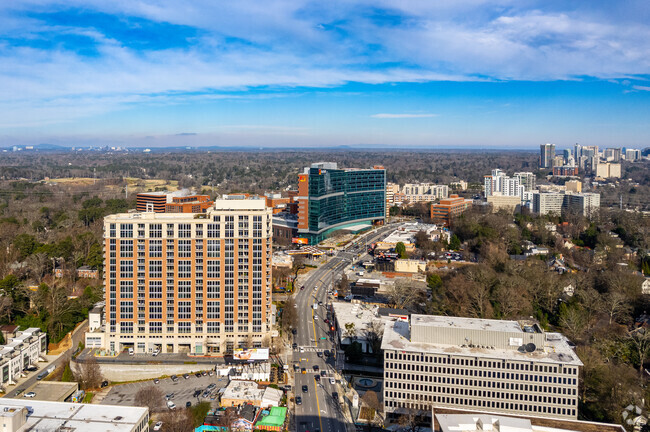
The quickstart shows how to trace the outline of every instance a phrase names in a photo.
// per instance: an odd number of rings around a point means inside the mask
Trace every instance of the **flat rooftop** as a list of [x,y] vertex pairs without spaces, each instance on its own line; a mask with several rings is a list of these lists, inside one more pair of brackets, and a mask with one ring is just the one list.
[[26,389],[24,393],[33,392],[37,395],[33,399],[41,401],[47,401],[62,402],[75,392],[78,390],[78,383],[74,382],[39,381]]
[[[387,321],[385,325],[381,349],[386,350],[395,350],[434,354],[475,357],[490,359],[501,359],[515,361],[531,361],[555,364],[565,364],[577,366],[583,365],[578,357],[569,344],[568,339],[559,333],[545,333],[546,339],[544,346],[533,352],[522,352],[518,350],[498,349],[431,343],[412,342],[410,336],[410,326],[408,322],[392,321]],[[503,328],[511,329],[513,321],[507,321]],[[473,320],[465,318],[448,317],[452,320]],[[412,321],[415,317],[423,317],[420,315],[411,316]],[[431,320],[432,326],[437,320]]]
[[484,319],[456,317],[433,315],[412,315],[412,325],[416,325],[446,328],[454,328],[472,330],[496,331],[501,332],[523,332],[522,328],[517,321],[513,321]]
[[3,399],[0,405],[0,409],[18,407],[29,407],[33,412],[28,415],[25,430],[54,431],[64,426],[71,429],[66,430],[78,432],[130,432],[134,427],[142,422],[144,415],[148,420],[148,409],[140,407],[82,404],[58,402],[41,401],[29,399]]

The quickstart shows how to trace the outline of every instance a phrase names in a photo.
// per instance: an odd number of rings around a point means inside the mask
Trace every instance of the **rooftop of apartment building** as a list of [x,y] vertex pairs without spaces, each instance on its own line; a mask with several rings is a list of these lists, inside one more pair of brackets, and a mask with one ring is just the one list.
[[[500,358],[511,360],[530,361],[567,364],[581,366],[582,362],[575,353],[566,337],[559,333],[545,333],[535,324],[531,322],[523,322],[426,315],[412,315],[410,323],[397,321],[386,323],[382,344],[382,350],[398,350],[427,353],[490,358]],[[464,341],[471,341],[477,334],[472,332],[496,332],[503,333],[503,339],[508,338],[512,349],[501,348],[478,344],[474,345],[469,342],[454,344],[440,343],[433,340],[429,342],[412,341],[412,333],[416,327],[419,331],[425,327],[432,327],[441,331],[426,333],[430,335],[435,334],[434,338],[441,337],[445,333],[444,329],[460,329],[468,332],[468,336]],[[543,346],[534,346],[527,351],[526,344],[520,344],[531,337],[536,334],[535,340],[543,340]],[[520,339],[517,334],[521,335]]]
[[[223,211],[236,211],[240,210],[249,211],[249,210],[258,211],[266,209],[266,204],[264,199],[256,196],[247,197],[239,196],[235,197],[231,195],[224,198],[214,200],[213,206],[208,209],[206,213]],[[205,213],[167,213],[139,212],[135,210],[131,210],[127,213],[121,213],[108,215],[104,218],[106,222],[118,219],[165,220],[175,219],[188,220],[207,218]]]

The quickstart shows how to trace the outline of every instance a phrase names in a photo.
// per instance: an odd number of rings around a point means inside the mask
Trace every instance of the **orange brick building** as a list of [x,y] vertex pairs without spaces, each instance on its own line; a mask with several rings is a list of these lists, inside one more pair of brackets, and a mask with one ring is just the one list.
[[109,351],[116,352],[132,347],[136,353],[146,353],[159,349],[163,352],[186,352],[197,355],[222,355],[238,347],[261,347],[268,339],[270,333],[271,281],[271,209],[267,208],[264,199],[219,199],[204,213],[127,213],[111,215],[104,218],[106,327],[101,344]]
[[461,214],[471,206],[471,200],[467,200],[454,194],[449,197],[450,198],[441,199],[439,203],[431,205],[431,218],[434,223],[441,224],[446,226],[450,225],[451,218]]

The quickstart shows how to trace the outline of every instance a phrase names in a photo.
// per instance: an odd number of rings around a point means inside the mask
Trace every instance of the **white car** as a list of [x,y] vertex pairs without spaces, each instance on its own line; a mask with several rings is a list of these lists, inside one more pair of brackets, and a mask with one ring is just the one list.
[[162,428],[163,422],[161,421],[159,421],[154,425],[153,430],[156,431],[160,431]]
[[30,398],[34,398],[36,396],[35,392],[31,391],[33,392],[29,392],[24,395],[24,397]]
[[170,400],[168,402],[167,400],[167,405],[168,409],[172,410],[176,408],[176,407],[175,403]]
[[304,346],[303,348],[301,345],[300,350],[300,352],[303,353],[305,352]]
[[330,384],[335,385],[336,383],[336,382],[335,378],[331,377],[330,378]]
[[160,349],[157,349],[153,351],[152,356],[156,356],[160,353]]

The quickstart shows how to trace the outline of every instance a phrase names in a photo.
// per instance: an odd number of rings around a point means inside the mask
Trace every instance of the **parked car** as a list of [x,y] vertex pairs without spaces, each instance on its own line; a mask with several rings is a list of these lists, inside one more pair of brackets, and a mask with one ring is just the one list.
[[170,394],[165,395],[166,400],[168,401],[174,398],[174,393],[170,393]]
[[204,376],[208,375],[207,374],[207,371],[201,371],[201,375]]
[[29,392],[24,395],[24,397],[30,398],[34,398],[36,395],[36,393],[32,391]]
[[188,408],[192,406],[192,405],[191,401],[187,401],[186,404],[186,408]]
[[336,382],[335,378],[331,377],[330,378],[330,384],[335,385],[336,383]]
[[179,376],[173,375],[172,374],[171,379],[173,382],[177,382],[179,378],[177,377]]
[[157,378],[153,380],[154,385],[155,384],[159,384],[160,380]]
[[176,406],[175,403],[171,401],[167,401],[167,405],[168,409],[173,410],[177,407]]
[[161,421],[157,421],[159,422],[156,422],[153,428],[154,431],[160,431],[162,428],[163,422]]
[[190,375],[186,373],[184,375],[183,373],[183,378],[185,379],[189,379],[190,377]]
[[132,356],[134,355],[134,349],[132,348],[128,348],[128,353],[131,357]]
[[108,386],[109,384],[110,383],[106,380],[102,381],[102,382],[100,387],[103,388]]
[[201,395],[202,391],[199,389],[198,389],[194,391],[193,396],[194,397],[199,397],[197,396]]
[[21,394],[25,389],[18,389],[14,392],[14,396],[17,396]]
[[214,371],[210,370],[209,372],[208,370],[208,375],[211,376],[215,375],[214,374]]
[[152,356],[158,356],[159,353],[160,355],[160,349],[156,349],[152,352]]
[[200,372],[196,372],[195,375],[197,377],[201,377],[201,373]]

